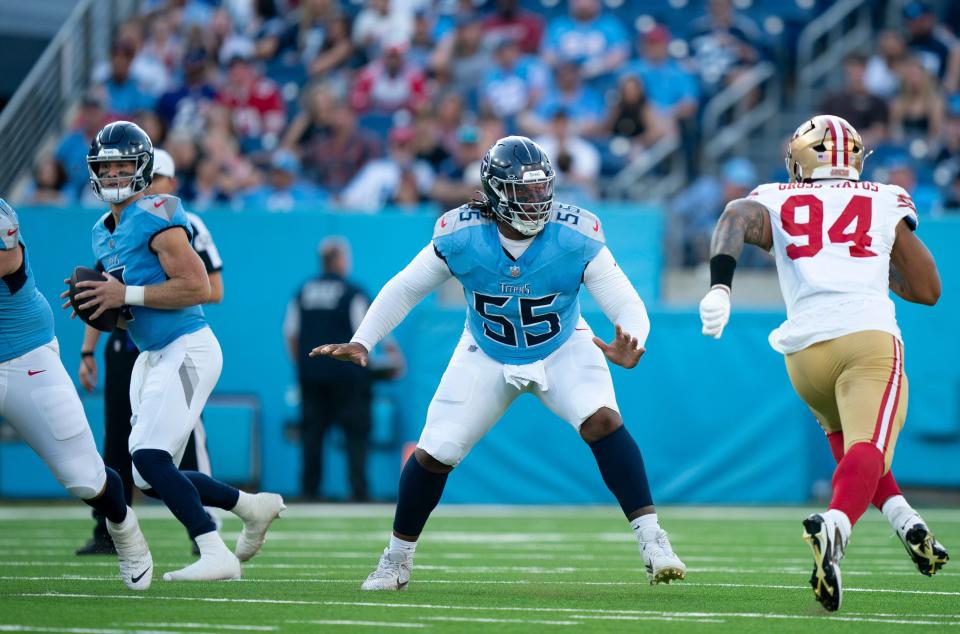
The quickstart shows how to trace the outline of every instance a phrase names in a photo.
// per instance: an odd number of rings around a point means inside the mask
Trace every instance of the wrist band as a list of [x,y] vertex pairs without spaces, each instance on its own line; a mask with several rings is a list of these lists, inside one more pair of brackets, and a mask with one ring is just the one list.
[[143,306],[144,302],[145,290],[143,286],[134,286],[128,285],[126,288],[124,301],[126,305],[133,306]]
[[94,357],[95,353],[92,351],[82,351],[81,354],[81,359],[83,359],[89,357]]
[[726,286],[728,289],[732,289],[732,281],[737,263],[736,259],[729,255],[725,254],[719,254],[714,256],[710,260],[710,281],[711,287],[718,285]]

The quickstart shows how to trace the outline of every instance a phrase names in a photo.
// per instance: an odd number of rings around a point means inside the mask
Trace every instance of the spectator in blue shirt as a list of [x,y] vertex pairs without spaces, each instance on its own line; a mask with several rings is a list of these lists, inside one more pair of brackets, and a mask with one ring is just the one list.
[[278,150],[273,155],[267,184],[247,192],[242,198],[242,209],[259,209],[274,212],[288,212],[297,207],[307,208],[327,201],[328,196],[323,190],[311,184],[300,181],[299,177],[300,165],[295,155],[287,150]]
[[705,92],[713,94],[760,60],[763,35],[756,23],[750,19],[734,11],[731,0],[710,0],[708,4],[708,13],[692,22],[690,43],[693,55]]
[[671,34],[665,26],[658,25],[641,38],[640,55],[638,59],[628,64],[621,75],[632,74],[637,75],[642,81],[648,98],[662,113],[670,116],[679,121],[693,117],[698,110],[699,87],[695,75],[669,55],[668,46],[671,40]]
[[486,75],[486,79],[480,92],[482,96],[480,107],[488,108],[493,115],[508,121],[507,128],[514,129],[513,120],[520,112],[533,108],[543,95],[546,87],[547,79],[546,70],[537,59],[531,56],[523,56],[518,41],[506,37],[498,43],[495,55],[496,64]]
[[569,117],[571,131],[588,137],[596,133],[603,119],[606,108],[604,99],[600,93],[581,81],[580,68],[573,62],[563,62],[556,68],[554,80],[547,93],[534,110],[523,113],[519,119],[520,128],[529,136],[539,136],[549,131],[549,122],[558,109],[563,109]]
[[630,52],[630,39],[627,31],[616,16],[601,12],[601,0],[570,0],[570,15],[557,17],[548,22],[544,51],[545,57],[552,66],[564,62],[573,62],[580,65],[583,78],[590,81],[604,77],[616,70],[628,59]]
[[93,138],[106,122],[106,113],[103,100],[96,92],[91,91],[84,96],[81,101],[74,129],[61,139],[54,155],[67,172],[67,184],[64,189],[71,198],[77,198],[89,185],[89,175],[86,159],[90,144]]
[[140,88],[130,71],[133,60],[136,54],[136,47],[134,43],[121,39],[115,42],[111,50],[111,67],[109,76],[103,85],[107,99],[107,107],[110,114],[119,118],[129,118],[135,113],[145,110],[152,110],[156,99]]

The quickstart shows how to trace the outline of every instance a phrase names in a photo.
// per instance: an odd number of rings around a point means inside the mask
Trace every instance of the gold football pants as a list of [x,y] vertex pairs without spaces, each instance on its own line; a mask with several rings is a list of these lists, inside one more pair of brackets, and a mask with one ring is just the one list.
[[908,398],[908,381],[903,369],[903,347],[901,342],[890,333],[870,330],[851,334],[814,344],[802,350],[785,356],[787,371],[795,391],[806,403],[827,434],[843,430],[845,451],[855,443],[870,442],[883,453],[885,460],[885,473],[890,469],[897,437],[906,417]]

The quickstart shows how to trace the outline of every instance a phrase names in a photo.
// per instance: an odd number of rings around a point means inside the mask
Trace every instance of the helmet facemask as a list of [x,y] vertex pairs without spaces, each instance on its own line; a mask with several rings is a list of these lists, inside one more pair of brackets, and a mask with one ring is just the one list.
[[[134,156],[123,156],[117,150],[103,149],[97,157],[87,157],[87,163],[90,180],[93,189],[98,198],[108,203],[119,204],[146,190],[153,176],[145,171],[151,162],[151,155],[147,152],[143,152]],[[125,163],[133,166],[132,173],[115,176],[101,175],[101,170],[105,175],[111,163]]]
[[500,202],[493,208],[497,216],[525,236],[534,236],[542,230],[549,218],[554,196],[554,173],[547,174],[542,170],[533,170],[523,173],[523,180],[505,180],[495,177],[488,178],[488,185]]

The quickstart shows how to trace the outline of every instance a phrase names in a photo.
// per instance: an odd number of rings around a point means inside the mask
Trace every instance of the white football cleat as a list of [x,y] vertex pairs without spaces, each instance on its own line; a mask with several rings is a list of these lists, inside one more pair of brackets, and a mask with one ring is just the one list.
[[827,611],[837,611],[842,603],[842,582],[839,564],[843,557],[847,543],[842,534],[842,530],[828,514],[813,514],[803,521],[804,530],[803,539],[811,546],[814,562],[814,566],[810,582],[817,600]]
[[153,562],[151,554],[145,539],[140,529],[137,518],[132,508],[127,507],[127,515],[122,523],[117,524],[107,520],[106,526],[116,548],[121,578],[124,583],[129,589],[141,591],[148,589],[151,585],[153,573]]
[[407,589],[412,570],[412,556],[399,551],[391,551],[386,547],[377,567],[361,585],[361,590],[385,590],[400,591]]
[[938,571],[949,561],[949,555],[946,549],[936,538],[920,517],[912,514],[911,520],[904,524],[896,526],[897,534],[918,570],[926,576],[933,576]]
[[639,546],[650,584],[669,583],[673,580],[684,580],[686,573],[686,566],[675,554],[669,541],[667,533],[658,526],[651,526],[640,530],[639,535]]
[[241,570],[240,561],[229,549],[215,530],[197,537],[196,541],[201,551],[200,559],[185,568],[163,574],[164,581],[208,581],[235,580],[241,578]]
[[270,525],[286,508],[280,495],[272,493],[260,493],[252,495],[241,493],[241,500],[232,511],[243,520],[243,528],[237,542],[234,552],[240,561],[247,561],[258,553],[264,542],[266,533]]

